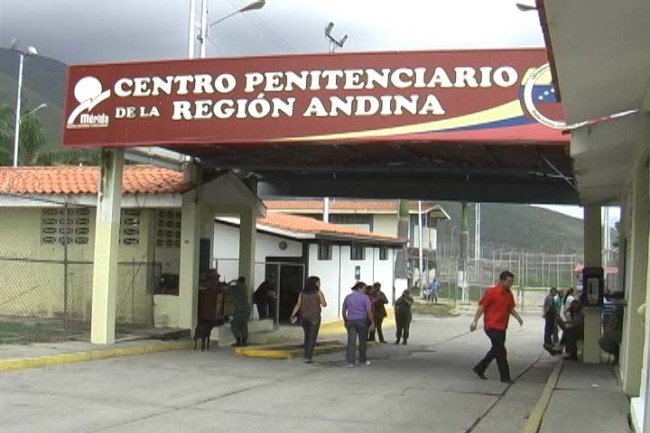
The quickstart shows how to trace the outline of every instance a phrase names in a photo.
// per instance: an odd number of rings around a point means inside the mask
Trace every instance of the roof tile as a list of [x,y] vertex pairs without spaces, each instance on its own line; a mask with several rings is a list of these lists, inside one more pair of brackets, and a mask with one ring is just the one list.
[[[0,167],[0,193],[9,194],[96,194],[98,189],[99,175],[99,168],[90,166],[53,166],[51,167]],[[181,172],[163,168],[145,165],[129,165],[124,167],[123,182],[123,194],[158,194],[183,192],[187,189]]]
[[323,222],[312,218],[280,213],[267,213],[266,217],[258,219],[258,223],[264,225],[296,232],[305,233],[349,236],[362,238],[397,242],[402,239],[399,238],[381,235],[373,233],[357,228]]

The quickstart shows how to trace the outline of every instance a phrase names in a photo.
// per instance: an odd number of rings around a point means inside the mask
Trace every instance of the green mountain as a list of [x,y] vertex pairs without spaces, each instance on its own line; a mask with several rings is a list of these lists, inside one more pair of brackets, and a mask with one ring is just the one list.
[[[47,103],[47,107],[38,111],[37,116],[41,121],[46,139],[46,149],[53,149],[60,148],[64,97],[66,65],[58,61],[40,56],[35,57],[26,57],[24,63],[21,111],[28,111],[43,103]],[[8,105],[15,109],[17,98],[17,92],[19,61],[19,55],[14,51],[7,49],[0,48],[0,103]]]
[[[481,240],[483,244],[488,243],[506,246],[512,248],[555,254],[563,253],[568,254],[576,253],[583,254],[583,221],[551,210],[525,205],[485,203],[481,205]],[[450,221],[440,223],[438,227],[438,245],[449,244],[453,230],[454,244],[458,242],[460,226],[461,204],[457,202],[444,202],[439,202],[451,217]],[[475,218],[474,206],[469,207],[469,216],[470,251],[473,251]]]

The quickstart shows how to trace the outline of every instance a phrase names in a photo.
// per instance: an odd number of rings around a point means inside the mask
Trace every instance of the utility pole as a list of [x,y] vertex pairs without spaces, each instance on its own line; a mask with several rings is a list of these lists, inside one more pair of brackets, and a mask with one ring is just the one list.
[[475,207],[475,221],[474,248],[475,270],[475,281],[480,282],[481,268],[482,270],[481,263],[481,204],[476,202]]
[[[336,39],[331,33],[334,26],[334,22],[329,22],[325,28],[325,37],[329,44],[329,53],[332,54],[334,53],[337,47],[342,48],[348,37],[347,33],[341,39]],[[323,197],[323,222],[329,222],[329,197]]]
[[468,217],[468,204],[464,202],[462,204],[460,237],[460,252],[461,270],[459,270],[459,281],[462,291],[462,303],[469,303],[468,283],[467,270],[468,272],[469,244]]

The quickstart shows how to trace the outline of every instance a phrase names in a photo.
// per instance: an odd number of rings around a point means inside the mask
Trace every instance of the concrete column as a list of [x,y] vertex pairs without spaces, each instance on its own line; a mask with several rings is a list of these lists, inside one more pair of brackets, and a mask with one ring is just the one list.
[[124,149],[102,149],[101,154],[100,177],[96,218],[93,271],[93,283],[91,329],[91,344],[112,344],[115,340],[115,327],[118,255],[123,168],[124,162]]
[[650,210],[649,201],[649,183],[647,159],[635,169],[632,185],[632,192],[622,209],[623,231],[621,239],[629,233],[625,243],[621,243],[620,250],[621,263],[619,267],[621,273],[625,271],[626,310],[621,349],[621,368],[623,388],[626,394],[633,396],[639,395],[642,374],[643,360],[643,352],[645,332],[643,323],[636,312],[640,305],[646,302],[647,284],[649,217]]
[[[584,247],[585,267],[602,267],[602,235],[601,210],[600,206],[595,206],[592,205],[583,207],[584,213]],[[583,363],[601,363],[600,348],[598,344],[601,334],[601,307],[586,307],[584,310],[584,335],[583,358]]]
[[200,193],[198,188],[183,194],[182,202],[181,229],[180,263],[179,280],[179,328],[193,329],[197,322],[198,298],[199,247],[199,239],[201,217]]
[[256,214],[253,207],[240,213],[239,250],[239,275],[245,277],[250,293],[252,300],[252,291],[254,290],[255,278],[255,266]]

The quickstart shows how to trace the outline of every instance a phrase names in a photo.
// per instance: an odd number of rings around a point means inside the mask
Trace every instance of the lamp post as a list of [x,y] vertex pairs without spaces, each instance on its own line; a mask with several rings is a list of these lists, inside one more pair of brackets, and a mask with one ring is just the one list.
[[[249,11],[262,9],[265,5],[265,0],[255,0],[245,6],[207,25],[208,5],[208,0],[202,0],[201,9],[200,34],[197,37],[200,44],[200,58],[206,58],[206,40],[209,35],[210,29],[219,23],[237,14]],[[190,0],[190,43],[189,41],[190,58],[193,58],[194,46],[193,38],[194,36],[194,24],[196,5],[196,0]]]
[[18,82],[17,97],[15,117],[14,146],[13,163],[13,167],[17,167],[18,163],[18,153],[19,143],[20,125],[21,113],[20,115],[21,105],[21,96],[23,76],[24,59],[26,55],[32,57],[37,56],[37,50],[33,46],[29,46],[26,52],[18,49],[20,42],[14,38],[9,48],[19,53],[19,63]]

